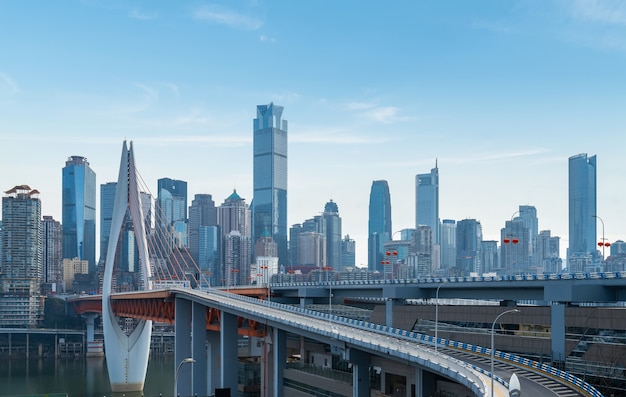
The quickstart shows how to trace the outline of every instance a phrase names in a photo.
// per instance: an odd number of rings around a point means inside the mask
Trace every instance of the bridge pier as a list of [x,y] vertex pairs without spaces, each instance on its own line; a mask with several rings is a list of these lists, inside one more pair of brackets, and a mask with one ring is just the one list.
[[564,363],[566,358],[565,353],[565,304],[562,302],[553,302],[550,307],[551,321],[551,339],[552,361],[557,362]]
[[370,397],[370,389],[369,372],[371,355],[358,349],[350,348],[346,348],[346,359],[352,364],[353,376],[353,397]]
[[221,388],[225,388],[230,389],[232,395],[236,395],[238,388],[238,329],[237,316],[226,312],[222,311],[220,321],[220,342],[221,364]]
[[222,370],[220,356],[220,336],[219,332],[211,331],[206,331],[207,351],[207,355],[208,361],[206,377],[208,383],[207,386],[209,391],[208,395],[215,395],[215,388],[220,388],[221,384],[221,376]]
[[196,361],[192,366],[192,393],[189,395],[211,395],[210,390],[208,387],[208,381],[207,376],[208,372],[207,355],[206,328],[206,307],[196,302],[192,302],[192,338],[191,342],[192,356]]
[[393,327],[393,311],[394,307],[402,305],[404,303],[404,299],[401,299],[387,298],[385,302],[385,325],[391,327]]
[[181,365],[184,359],[190,357],[196,359],[192,357],[191,342],[192,337],[191,330],[191,301],[177,298],[175,301],[175,361],[173,370],[178,373],[175,387],[179,395],[192,395],[191,385],[192,379],[192,366],[196,364],[186,365]]

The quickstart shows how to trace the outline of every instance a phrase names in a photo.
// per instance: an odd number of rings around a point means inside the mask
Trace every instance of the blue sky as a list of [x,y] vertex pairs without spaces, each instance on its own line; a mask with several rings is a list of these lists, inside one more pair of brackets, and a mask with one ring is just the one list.
[[115,180],[123,139],[133,140],[140,174],[155,194],[158,177],[187,180],[190,194],[211,193],[218,205],[235,189],[250,203],[252,196],[252,123],[258,105],[272,102],[285,107],[283,117],[289,121],[289,224],[299,223],[321,212],[329,199],[338,203],[344,231],[357,241],[357,264],[366,264],[368,198],[372,180],[387,179],[390,185],[394,231],[414,226],[414,174],[428,172],[438,159],[440,178],[440,218],[480,220],[485,239],[499,239],[499,231],[521,204],[537,207],[540,229],[561,237],[562,252],[567,248],[567,158],[580,152],[598,156],[598,215],[604,220],[607,239],[626,239],[626,196],[623,189],[626,112],[626,3],[617,0],[523,1],[269,1],[55,1],[0,1],[0,190],[24,183],[41,191],[43,213],[61,220],[61,169],[69,155],[85,155],[96,173],[98,185]]

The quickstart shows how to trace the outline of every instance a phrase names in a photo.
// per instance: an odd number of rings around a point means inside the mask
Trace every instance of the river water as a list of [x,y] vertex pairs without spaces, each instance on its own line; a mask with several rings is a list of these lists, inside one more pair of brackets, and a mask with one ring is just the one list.
[[66,393],[70,397],[172,397],[174,393],[174,356],[151,357],[149,363],[143,392],[129,393],[111,393],[106,363],[104,357],[98,358],[63,359],[45,358],[0,360],[0,397],[11,396],[29,396],[56,393]]

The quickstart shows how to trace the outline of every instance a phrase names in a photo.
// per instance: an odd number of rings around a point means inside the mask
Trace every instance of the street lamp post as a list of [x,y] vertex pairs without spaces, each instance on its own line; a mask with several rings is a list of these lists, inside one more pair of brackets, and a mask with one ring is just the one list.
[[600,220],[602,225],[602,239],[599,243],[598,241],[598,246],[602,247],[602,255],[603,261],[604,263],[605,253],[605,247],[609,247],[610,243],[606,241],[604,231],[605,226],[603,221],[600,217],[596,215],[591,216]]
[[178,397],[177,386],[179,373],[182,366],[187,363],[194,363],[197,361],[196,360],[190,357],[188,357],[184,359],[178,364],[177,369],[175,374],[174,385],[174,397]]
[[494,341],[495,325],[498,319],[504,315],[510,313],[518,313],[521,311],[518,309],[512,309],[503,312],[498,315],[494,320],[491,329],[491,392],[490,397],[494,397]]
[[439,296],[439,290],[443,284],[442,282],[437,288],[436,291],[436,302],[435,331],[435,351],[437,352],[439,342],[438,341],[438,316]]

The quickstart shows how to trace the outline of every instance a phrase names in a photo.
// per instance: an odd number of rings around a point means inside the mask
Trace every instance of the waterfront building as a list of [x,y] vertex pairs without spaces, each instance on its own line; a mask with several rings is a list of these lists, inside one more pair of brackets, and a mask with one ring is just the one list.
[[368,227],[368,269],[371,271],[377,271],[382,273],[384,269],[382,264],[384,253],[384,244],[392,238],[392,231],[391,208],[389,187],[386,180],[375,180],[372,184],[370,193]]
[[325,204],[324,211],[322,215],[324,219],[324,224],[325,228],[324,232],[326,240],[326,266],[331,267],[335,270],[339,271],[343,270],[341,262],[341,247],[342,223],[337,204],[331,200]]
[[158,192],[157,201],[158,213],[157,226],[160,236],[159,240],[163,242],[168,241],[171,243],[171,247],[181,247],[186,246],[187,234],[187,182],[168,178],[162,178],[157,181],[158,185]]
[[46,286],[46,292],[51,293],[62,292],[63,285],[62,250],[62,225],[51,216],[43,216],[42,225],[42,252],[44,275],[44,282]]
[[196,194],[189,209],[188,230],[188,242],[190,255],[197,264],[199,261],[199,229],[203,226],[217,226],[217,210],[211,194]]
[[[596,245],[596,225],[597,221],[596,214],[596,182],[597,164],[596,155],[588,157],[586,153],[582,153],[569,158],[568,186],[569,198],[569,245],[567,253],[568,268],[584,271],[598,256]],[[574,259],[576,262],[576,266],[569,262]]]
[[480,222],[474,219],[465,219],[457,222],[456,235],[456,267],[452,273],[458,276],[468,276],[472,273],[483,274],[483,269],[481,263],[481,256],[482,228]]
[[62,217],[63,239],[63,258],[78,258],[89,261],[89,274],[94,274],[96,266],[96,174],[89,166],[87,158],[79,156],[70,156],[66,162],[62,172]]
[[445,274],[449,269],[455,267],[456,263],[456,221],[451,219],[443,219],[441,226],[441,230],[440,234],[441,238],[440,243],[441,251],[440,258],[441,256],[440,267],[441,271]]
[[356,265],[356,244],[354,239],[351,239],[349,235],[346,235],[341,241],[341,269],[345,270],[349,268],[354,268]]
[[113,209],[117,186],[117,182],[110,182],[100,185],[100,250],[99,263],[105,263],[113,213]]
[[282,119],[283,107],[272,104],[257,106],[257,115],[253,123],[253,198],[252,207],[253,239],[255,243],[263,234],[266,229],[278,246],[279,265],[286,265],[288,261],[287,228],[287,199],[288,165],[287,159],[288,147],[287,120]]
[[80,293],[82,288],[83,287],[74,284],[77,279],[77,275],[88,275],[88,261],[82,260],[78,258],[68,259],[68,258],[63,259],[64,286],[65,292],[71,292]]
[[431,227],[433,239],[432,237],[433,245],[440,245],[439,201],[439,180],[437,160],[435,166],[429,173],[421,174],[417,174],[415,180],[415,192],[416,218],[415,227],[416,229],[421,225],[426,225]]
[[43,320],[44,307],[41,292],[41,287],[44,277],[42,241],[41,203],[38,197],[40,192],[25,185],[19,185],[5,192],[6,196],[2,198],[2,256],[0,260],[0,328],[21,328],[40,327]]

